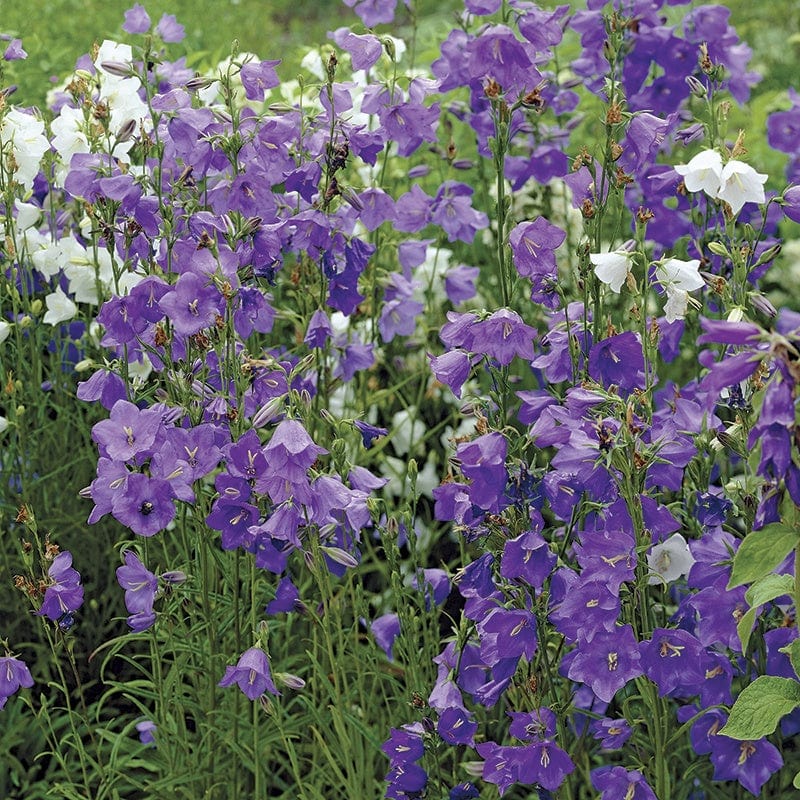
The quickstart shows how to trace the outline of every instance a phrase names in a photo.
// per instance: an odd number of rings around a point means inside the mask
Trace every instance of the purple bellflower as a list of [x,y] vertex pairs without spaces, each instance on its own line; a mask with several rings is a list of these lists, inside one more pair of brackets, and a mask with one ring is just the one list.
[[267,691],[276,696],[280,694],[277,690],[272,680],[270,668],[266,653],[258,647],[253,647],[244,652],[235,666],[228,666],[224,675],[218,685],[222,687],[227,687],[236,683],[244,694],[251,700],[256,700]]

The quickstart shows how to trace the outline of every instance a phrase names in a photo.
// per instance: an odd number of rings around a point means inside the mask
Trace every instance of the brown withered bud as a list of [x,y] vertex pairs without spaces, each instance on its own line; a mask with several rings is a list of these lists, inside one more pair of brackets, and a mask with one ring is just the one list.
[[620,167],[618,167],[615,174],[615,179],[617,187],[622,188],[632,183],[634,179],[628,174]]
[[19,507],[17,515],[15,519],[16,523],[24,523],[29,520],[30,516],[29,511],[27,506],[23,505]]
[[623,148],[617,141],[612,141],[610,145],[610,152],[611,159],[614,163],[620,158],[623,152]]
[[338,182],[334,176],[331,180],[325,192],[324,197],[324,201],[326,205],[335,197],[341,194],[341,191],[339,187]]
[[707,74],[711,73],[714,69],[714,65],[709,55],[707,43],[704,42],[700,44],[700,55],[699,64],[702,71]]
[[330,81],[333,81],[336,71],[338,64],[338,60],[335,52],[331,52],[328,62],[326,66],[327,75]]
[[208,249],[214,247],[214,241],[211,237],[208,232],[204,230],[201,235],[196,248],[197,250],[204,249]]
[[346,166],[348,155],[349,157],[349,146],[347,142],[343,142],[332,147],[330,151],[330,168],[334,171],[338,170]]
[[582,202],[581,209],[582,216],[586,219],[591,219],[595,214],[595,209],[593,204],[591,200],[587,198]]
[[207,350],[210,345],[210,340],[207,335],[206,335],[201,332],[195,334],[190,337],[197,347],[202,350]]
[[33,598],[37,596],[37,587],[27,578],[21,575],[15,575],[13,579],[15,587],[26,594],[30,597]]
[[718,295],[723,295],[728,282],[723,278],[719,276],[711,276],[711,287],[713,292]]
[[154,336],[154,344],[159,347],[164,346],[168,343],[169,339],[163,326],[159,322],[156,326]]
[[747,153],[747,150],[744,145],[745,133],[741,128],[738,132],[737,138],[731,150],[731,157],[735,159]]
[[572,168],[572,172],[577,171],[584,166],[588,166],[592,164],[592,157],[585,146],[584,146],[573,161]]
[[523,106],[531,108],[537,113],[541,113],[545,110],[546,102],[541,93],[543,88],[546,86],[546,82],[542,82],[534,88],[534,89],[524,96],[521,102]]
[[610,105],[606,114],[606,123],[610,125],[621,123],[623,120],[621,106],[615,102]]
[[651,221],[655,218],[655,214],[651,209],[640,206],[637,210],[636,214],[636,218],[639,223],[645,224]]
[[502,93],[501,86],[491,77],[486,84],[484,88],[484,92],[486,96],[490,99],[495,99],[499,97]]
[[101,101],[94,104],[92,114],[95,119],[102,122],[108,120],[110,117],[110,113],[108,105]]

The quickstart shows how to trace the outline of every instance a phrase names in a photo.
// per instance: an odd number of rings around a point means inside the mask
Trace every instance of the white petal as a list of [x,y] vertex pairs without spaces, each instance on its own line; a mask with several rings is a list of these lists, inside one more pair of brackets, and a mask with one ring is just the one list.
[[675,533],[665,541],[653,547],[647,557],[647,562],[652,574],[648,579],[648,583],[652,585],[657,584],[663,581],[669,583],[683,576],[687,575],[695,560],[691,553],[684,537],[679,533]]
[[722,183],[716,196],[729,204],[734,214],[738,213],[746,202],[765,203],[764,184],[768,176],[757,172],[749,164],[736,160],[731,160],[725,166],[722,172]]
[[717,151],[709,149],[701,152],[691,159],[688,165],[679,165],[675,167],[676,172],[684,177],[684,181],[687,191],[696,192],[701,190],[714,197],[719,189],[722,181],[722,161],[721,156]]
[[58,287],[54,293],[48,294],[45,300],[48,309],[43,318],[44,323],[53,325],[70,320],[77,314],[77,307],[73,301]]
[[666,288],[680,289],[686,292],[704,287],[705,282],[699,274],[700,260],[685,261],[678,259],[669,259],[656,267],[656,272],[659,282]]
[[629,269],[629,255],[617,252],[590,254],[589,258],[594,267],[595,274],[599,280],[610,287],[615,293],[619,294],[622,286],[626,279]]
[[687,311],[689,296],[686,291],[679,289],[667,289],[667,295],[668,299],[664,307],[664,312],[667,323],[671,323],[680,319],[684,319]]

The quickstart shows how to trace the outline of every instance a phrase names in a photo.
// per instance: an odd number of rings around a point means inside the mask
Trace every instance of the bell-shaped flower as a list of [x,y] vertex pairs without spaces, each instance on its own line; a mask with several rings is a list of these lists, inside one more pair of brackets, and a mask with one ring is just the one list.
[[43,318],[43,322],[52,325],[56,325],[74,318],[77,313],[77,306],[64,292],[60,285],[55,291],[47,295],[45,299],[47,310]]
[[598,280],[610,287],[613,292],[619,294],[622,286],[625,281],[630,270],[631,253],[620,251],[605,253],[593,253],[588,255]]
[[754,168],[743,162],[734,159],[728,162],[722,170],[721,181],[721,186],[716,195],[717,198],[723,200],[729,204],[734,214],[738,214],[746,202],[765,203],[765,197],[764,184],[769,176],[765,174],[756,172]]
[[694,156],[687,165],[675,165],[675,171],[683,177],[686,190],[691,192],[705,191],[710,197],[716,197],[723,182],[722,173],[723,173],[722,158],[719,152],[708,149]]
[[262,649],[255,647],[249,649],[242,654],[236,666],[228,666],[219,686],[226,687],[236,683],[244,694],[251,700],[256,700],[267,691],[274,695],[280,695],[272,681],[269,663],[266,654]]
[[690,551],[686,539],[679,533],[675,533],[665,541],[653,547],[647,557],[647,562],[652,574],[648,579],[648,583],[652,585],[663,582],[670,583],[683,576],[687,576],[695,560]]
[[33,684],[33,680],[30,672],[26,664],[17,658],[9,654],[0,658],[0,709],[4,704],[6,699],[15,693],[21,688],[30,688]]

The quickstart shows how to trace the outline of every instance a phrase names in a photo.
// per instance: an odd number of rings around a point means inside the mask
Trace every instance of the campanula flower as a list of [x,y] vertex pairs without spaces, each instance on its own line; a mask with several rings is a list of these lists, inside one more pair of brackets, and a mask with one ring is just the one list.
[[228,666],[224,675],[218,685],[224,688],[236,683],[244,694],[251,700],[256,700],[267,691],[276,696],[280,694],[272,681],[270,668],[266,653],[258,647],[253,647],[244,652],[235,666]]

